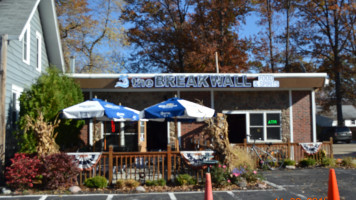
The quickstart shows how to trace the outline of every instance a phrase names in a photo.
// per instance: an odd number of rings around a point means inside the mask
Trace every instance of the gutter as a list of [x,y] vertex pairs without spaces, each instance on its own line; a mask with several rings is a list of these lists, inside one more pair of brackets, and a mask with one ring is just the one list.
[[[142,73],[130,74],[131,73],[125,74],[116,73],[114,74],[110,74],[104,73],[96,74],[90,73],[92,74],[74,73],[76,74],[70,73],[66,73],[67,76],[74,78],[90,78],[94,79],[107,78],[117,78],[121,75],[128,75],[128,77],[142,77],[151,78],[158,75],[171,75],[175,76],[180,75],[188,76],[207,75],[217,75],[216,73],[156,73],[146,74]],[[264,73],[260,74],[246,73],[226,73],[222,74],[220,73],[219,75],[243,75],[249,77],[256,77],[260,75],[271,75],[275,77],[273,78],[323,78],[327,79],[327,73]]]

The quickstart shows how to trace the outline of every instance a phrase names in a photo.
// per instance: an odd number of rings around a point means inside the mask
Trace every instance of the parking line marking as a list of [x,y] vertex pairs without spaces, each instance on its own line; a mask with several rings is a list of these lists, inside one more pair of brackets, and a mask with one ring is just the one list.
[[168,193],[169,196],[171,200],[177,200],[174,194],[175,193]]
[[106,200],[112,200],[113,196],[114,195],[108,195]]
[[44,200],[49,196],[45,195],[43,196],[38,200]]
[[231,191],[227,191],[227,193],[235,199],[239,200],[241,198],[239,198]]

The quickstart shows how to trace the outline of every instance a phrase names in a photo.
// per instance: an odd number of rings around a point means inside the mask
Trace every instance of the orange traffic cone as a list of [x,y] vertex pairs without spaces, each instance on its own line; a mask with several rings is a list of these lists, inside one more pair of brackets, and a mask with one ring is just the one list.
[[328,200],[340,200],[339,192],[336,178],[335,171],[334,169],[330,169],[329,174],[329,178],[328,195]]
[[210,173],[206,173],[206,180],[205,191],[205,195],[204,200],[213,200],[212,188],[211,179],[211,175]]

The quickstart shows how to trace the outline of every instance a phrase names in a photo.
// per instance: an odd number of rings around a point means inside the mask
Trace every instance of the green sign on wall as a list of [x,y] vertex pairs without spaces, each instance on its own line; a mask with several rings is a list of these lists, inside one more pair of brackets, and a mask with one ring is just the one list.
[[271,125],[277,125],[278,123],[278,121],[276,120],[268,120],[268,123],[266,124]]

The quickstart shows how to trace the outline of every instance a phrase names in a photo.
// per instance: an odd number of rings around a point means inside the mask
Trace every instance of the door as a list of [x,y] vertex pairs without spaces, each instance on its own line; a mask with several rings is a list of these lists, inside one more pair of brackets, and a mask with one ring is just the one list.
[[147,150],[150,151],[157,151],[161,150],[162,151],[166,151],[167,149],[168,140],[167,133],[167,122],[160,122],[148,121],[147,124]]
[[229,114],[227,115],[228,129],[228,134],[230,143],[243,143],[243,142],[246,137],[246,114]]

